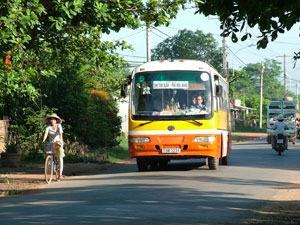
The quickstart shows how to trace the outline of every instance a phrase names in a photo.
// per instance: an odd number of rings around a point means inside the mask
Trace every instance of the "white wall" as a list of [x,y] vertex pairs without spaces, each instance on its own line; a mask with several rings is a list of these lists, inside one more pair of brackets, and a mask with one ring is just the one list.
[[118,105],[119,111],[118,115],[122,118],[122,132],[126,134],[127,136],[128,132],[128,111],[129,101],[128,96],[127,98],[119,100]]

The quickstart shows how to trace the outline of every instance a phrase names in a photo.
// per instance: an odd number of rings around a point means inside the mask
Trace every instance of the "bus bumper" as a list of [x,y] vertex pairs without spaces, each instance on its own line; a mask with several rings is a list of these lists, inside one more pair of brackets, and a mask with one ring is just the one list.
[[221,158],[221,150],[222,140],[221,135],[200,135],[183,135],[161,136],[130,136],[128,140],[129,144],[129,154],[131,158],[140,157],[154,157],[179,158],[191,158],[212,157]]

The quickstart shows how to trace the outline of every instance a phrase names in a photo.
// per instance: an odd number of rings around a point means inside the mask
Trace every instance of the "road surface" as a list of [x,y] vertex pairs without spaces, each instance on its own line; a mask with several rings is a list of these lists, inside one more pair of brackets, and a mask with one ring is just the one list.
[[72,177],[62,182],[50,184],[48,189],[36,194],[11,197],[0,199],[0,225],[31,224],[75,225],[80,224],[138,225],[143,224],[163,225],[202,224],[241,224],[244,219],[252,216],[254,212],[272,199],[281,190],[299,181],[300,157],[300,146],[293,146],[282,156],[278,156],[270,148],[268,144],[253,144],[235,145],[231,155],[231,166],[221,166],[218,171],[209,171],[208,167],[198,162],[173,162],[166,171],[137,172],[135,165],[129,164],[112,168],[97,175]]

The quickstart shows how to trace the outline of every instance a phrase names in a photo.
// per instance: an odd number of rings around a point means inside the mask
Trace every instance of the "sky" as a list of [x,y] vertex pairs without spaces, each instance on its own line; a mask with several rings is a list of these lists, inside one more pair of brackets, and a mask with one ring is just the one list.
[[[300,51],[300,24],[296,24],[291,30],[283,34],[279,34],[278,38],[273,42],[269,43],[266,49],[256,49],[257,37],[259,33],[257,29],[248,28],[248,32],[252,33],[253,37],[243,42],[240,41],[236,43],[231,42],[230,38],[226,38],[228,49],[228,56],[227,60],[230,68],[241,68],[249,63],[256,63],[261,62],[265,59],[276,59],[283,64],[283,54],[287,54],[286,61],[286,71],[288,78],[293,80],[288,80],[287,84],[290,91],[295,91],[296,80],[299,80],[299,89],[300,87],[300,59],[296,64],[294,69],[294,61],[292,57],[295,51]],[[152,30],[150,38],[151,38],[151,48],[155,48],[157,44],[161,42],[169,36],[174,36],[179,30],[186,29],[194,31],[201,30],[205,33],[212,33],[214,37],[218,42],[220,47],[222,46],[222,41],[219,19],[213,16],[207,17],[197,14],[195,16],[193,8],[187,10],[181,10],[175,19],[173,19],[168,27],[162,26]],[[146,32],[144,27],[135,30],[123,28],[119,33],[112,32],[111,34],[103,36],[104,40],[123,40],[132,45],[135,51],[119,51],[119,54],[135,65],[141,64],[146,61]],[[281,80],[283,83],[283,74]]]

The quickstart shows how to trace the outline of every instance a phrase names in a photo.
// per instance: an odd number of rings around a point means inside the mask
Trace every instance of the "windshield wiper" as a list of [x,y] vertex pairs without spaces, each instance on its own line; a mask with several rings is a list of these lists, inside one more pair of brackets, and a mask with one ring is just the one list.
[[195,123],[200,126],[201,126],[203,125],[204,124],[196,120],[189,120],[191,121],[187,120],[183,120],[190,123]]
[[197,124],[197,125],[201,126],[204,124],[194,119],[192,119],[189,117],[183,117],[182,119],[186,122],[193,123]]
[[[164,117],[159,117],[156,119],[152,119],[146,122],[140,124],[135,127],[136,128],[141,127],[148,124],[152,123],[156,121],[167,120],[172,120],[172,118]],[[180,117],[180,119],[181,120],[175,119],[179,121],[182,120],[189,123],[198,124],[196,125],[201,126],[204,124],[194,119],[189,118],[191,117],[183,116],[185,117]]]
[[156,120],[151,120],[140,124],[135,127],[135,128],[144,126],[145,125],[149,124],[155,121]]

